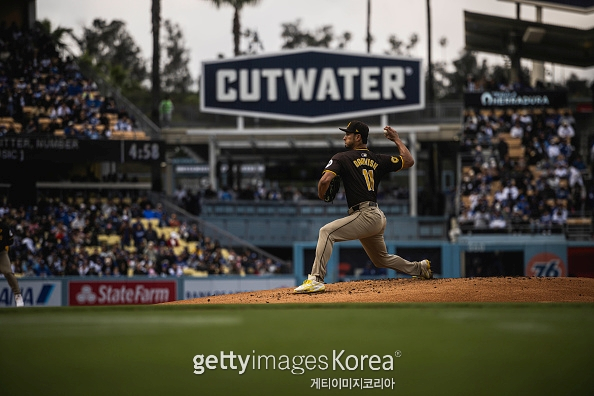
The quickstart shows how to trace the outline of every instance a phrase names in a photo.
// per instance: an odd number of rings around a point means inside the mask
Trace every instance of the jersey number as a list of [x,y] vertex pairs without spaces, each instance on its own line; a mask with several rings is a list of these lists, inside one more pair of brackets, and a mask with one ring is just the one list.
[[368,191],[374,191],[374,179],[373,170],[371,170],[363,169],[362,172],[365,179],[367,185]]

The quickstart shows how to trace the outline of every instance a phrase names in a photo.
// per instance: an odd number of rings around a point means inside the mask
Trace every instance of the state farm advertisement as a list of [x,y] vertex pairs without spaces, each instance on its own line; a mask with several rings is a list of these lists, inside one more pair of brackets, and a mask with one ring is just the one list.
[[166,302],[175,301],[177,296],[177,281],[83,281],[70,281],[68,291],[68,301],[70,306],[125,305],[156,304]]

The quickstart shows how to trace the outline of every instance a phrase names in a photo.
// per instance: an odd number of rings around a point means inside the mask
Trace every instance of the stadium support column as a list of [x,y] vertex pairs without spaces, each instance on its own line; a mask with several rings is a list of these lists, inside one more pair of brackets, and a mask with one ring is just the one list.
[[[409,196],[410,216],[415,217],[417,216],[417,171],[418,165],[409,168]],[[413,159],[417,160],[416,149],[416,133],[414,130],[409,132],[409,142],[408,147]]]
[[[531,86],[536,87],[538,81],[544,83],[545,79],[544,74],[544,62],[540,61],[533,61],[533,68],[531,78]],[[536,6],[536,23],[542,23],[542,6]]]
[[22,206],[27,207],[36,205],[37,197],[37,189],[36,184],[38,180],[39,169],[41,169],[49,165],[40,161],[32,161],[30,162],[25,162],[20,164],[17,172],[6,172],[10,183],[10,187],[8,191],[9,196],[9,200],[15,207]]
[[151,173],[152,191],[155,192],[163,192],[162,170],[161,163],[154,160],[152,164],[151,162]]
[[217,171],[218,151],[216,139],[215,135],[210,135],[209,140],[209,180],[211,188],[215,191],[219,190],[218,189],[217,176]]

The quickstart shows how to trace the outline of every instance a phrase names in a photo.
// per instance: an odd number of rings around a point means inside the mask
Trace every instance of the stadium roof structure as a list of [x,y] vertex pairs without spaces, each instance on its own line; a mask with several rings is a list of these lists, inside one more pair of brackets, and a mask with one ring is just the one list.
[[544,7],[564,11],[586,14],[594,12],[594,2],[591,0],[500,0],[498,1],[511,2],[519,4],[531,5],[539,7]]
[[536,22],[492,16],[465,11],[465,28],[466,50],[477,51],[506,55],[518,55],[522,58],[571,66],[584,67],[584,68],[594,66],[594,27],[587,30],[545,24]]

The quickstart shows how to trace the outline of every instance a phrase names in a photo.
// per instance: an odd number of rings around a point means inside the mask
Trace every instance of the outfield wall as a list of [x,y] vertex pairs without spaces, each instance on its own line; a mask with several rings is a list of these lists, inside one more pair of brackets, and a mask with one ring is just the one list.
[[[397,254],[411,261],[419,261],[426,258],[431,260],[435,277],[440,278],[479,276],[569,276],[594,277],[594,242],[568,241],[563,236],[549,235],[482,235],[460,237],[456,243],[441,240],[407,241],[386,241],[387,251],[392,254]],[[331,257],[328,263],[326,282],[330,283],[360,279],[409,277],[390,270],[375,269],[358,241],[336,243]],[[301,283],[310,271],[315,255],[316,242],[299,242],[294,245],[294,271],[297,283]]]
[[[18,278],[26,306],[83,306],[155,304],[165,302],[257,290],[266,290],[283,287],[293,287],[303,281],[311,269],[315,253],[316,242],[294,243],[294,274],[270,276],[226,276],[166,278],[126,277],[119,278],[107,277]],[[511,272],[503,275],[510,276],[561,276],[594,277],[594,242],[566,241],[563,236],[526,236],[482,235],[461,238],[455,243],[439,240],[387,241],[386,245],[389,253],[400,255],[409,260],[430,259],[436,278],[451,278],[473,276],[494,276],[503,274],[489,273],[472,273],[476,263],[486,268]],[[372,264],[358,241],[336,243],[328,264],[327,283],[364,279],[408,277],[390,270],[378,270]],[[14,307],[14,297],[6,281],[0,279],[0,307]]]
[[[155,304],[179,300],[250,291],[271,289],[283,287],[293,287],[295,283],[295,277],[291,275],[279,275],[275,276],[217,276],[202,278],[187,277],[175,278],[160,278],[152,279],[144,277],[117,278],[107,277],[18,278],[26,306],[89,306],[112,305],[132,305]],[[0,283],[0,307],[15,307],[13,293],[7,283],[3,279]]]

